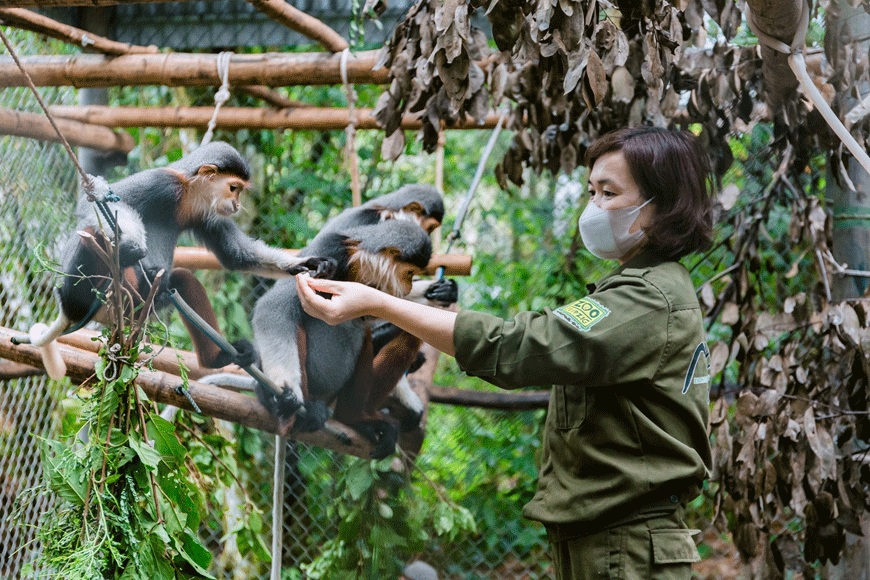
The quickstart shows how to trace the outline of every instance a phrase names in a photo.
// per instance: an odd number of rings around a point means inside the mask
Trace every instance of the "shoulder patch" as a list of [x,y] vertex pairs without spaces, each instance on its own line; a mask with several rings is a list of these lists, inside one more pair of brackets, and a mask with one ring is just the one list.
[[605,307],[590,297],[586,297],[569,304],[558,308],[553,312],[561,318],[584,332],[589,331],[592,327],[610,314],[610,310]]

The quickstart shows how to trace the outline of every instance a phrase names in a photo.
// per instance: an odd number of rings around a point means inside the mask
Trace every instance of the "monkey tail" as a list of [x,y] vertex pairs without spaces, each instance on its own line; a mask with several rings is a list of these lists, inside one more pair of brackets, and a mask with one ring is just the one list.
[[197,381],[207,384],[238,391],[254,391],[257,384],[257,380],[251,377],[232,373],[214,373],[202,377]]
[[65,316],[61,315],[50,327],[43,323],[36,323],[29,329],[30,343],[39,347],[42,355],[45,370],[49,377],[54,380],[62,380],[66,375],[67,367],[61,355],[55,339],[62,334],[68,325],[68,321]]

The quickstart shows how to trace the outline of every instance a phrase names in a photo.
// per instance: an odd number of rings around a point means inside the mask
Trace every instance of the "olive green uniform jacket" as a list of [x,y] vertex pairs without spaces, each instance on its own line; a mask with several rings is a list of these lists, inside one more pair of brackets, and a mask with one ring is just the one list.
[[525,517],[548,524],[575,524],[589,533],[626,521],[639,511],[676,495],[683,503],[696,496],[709,473],[711,458],[707,428],[710,383],[709,354],[698,301],[687,270],[679,263],[658,258],[655,251],[648,249],[600,281],[588,296],[558,309],[520,313],[512,321],[464,310],[458,313],[454,334],[457,361],[464,371],[505,389],[553,385],[546,421],[537,493],[524,509]]

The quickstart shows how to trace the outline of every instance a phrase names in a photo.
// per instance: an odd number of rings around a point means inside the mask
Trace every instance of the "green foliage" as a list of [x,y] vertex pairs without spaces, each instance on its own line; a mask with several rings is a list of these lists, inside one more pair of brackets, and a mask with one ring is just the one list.
[[76,429],[65,434],[66,442],[44,440],[42,446],[43,467],[46,480],[39,493],[51,492],[57,496],[57,508],[43,514],[36,534],[44,549],[36,562],[56,577],[87,580],[99,578],[132,579],[212,578],[208,568],[212,555],[196,538],[202,507],[198,490],[186,476],[185,462],[186,450],[177,442],[172,426],[155,414],[146,412],[140,402],[145,396],[132,384],[139,371],[126,361],[136,360],[136,349],[112,355],[110,363],[102,358],[96,369],[96,385],[80,392],[81,420]]
[[378,578],[397,577],[408,555],[420,552],[429,536],[427,529],[446,541],[453,541],[461,534],[476,531],[475,521],[470,511],[442,496],[440,501],[428,502],[417,496],[404,477],[392,469],[393,458],[380,461],[353,459],[337,481],[337,494],[339,499],[327,508],[330,515],[339,519],[338,534],[325,543],[318,558],[300,568],[313,580],[324,578],[335,579]]

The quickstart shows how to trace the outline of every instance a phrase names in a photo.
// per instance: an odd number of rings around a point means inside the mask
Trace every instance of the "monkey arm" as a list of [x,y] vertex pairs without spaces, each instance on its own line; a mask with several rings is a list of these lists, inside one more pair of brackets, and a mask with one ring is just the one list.
[[307,271],[313,272],[315,276],[326,277],[334,275],[336,264],[334,259],[322,257],[302,257],[292,256],[287,252],[270,246],[243,233],[236,223],[226,218],[215,218],[191,228],[195,235],[203,244],[213,252],[224,267],[231,270],[242,271],[273,278],[275,274],[292,275]]
[[[392,323],[450,356],[455,356],[455,347],[453,338],[456,316],[455,312],[416,303],[384,293],[370,287],[358,283],[313,279],[309,275],[296,276],[297,291],[302,305],[307,313],[332,325],[358,317],[368,315],[383,319]],[[317,295],[316,290],[332,295],[330,300]]]

